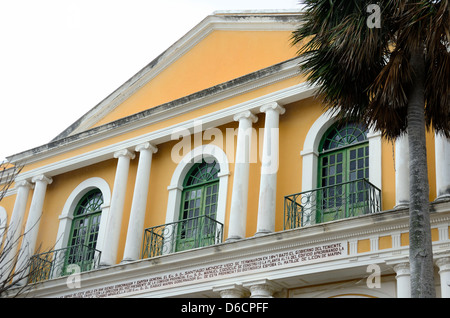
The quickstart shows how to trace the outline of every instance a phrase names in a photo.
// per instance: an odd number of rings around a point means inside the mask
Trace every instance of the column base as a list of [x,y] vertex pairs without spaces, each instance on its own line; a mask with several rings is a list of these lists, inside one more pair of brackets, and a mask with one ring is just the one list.
[[395,211],[396,210],[401,209],[408,209],[409,207],[409,202],[402,202],[394,206]]
[[450,194],[445,194],[438,196],[434,201],[434,202],[438,202],[449,201],[450,199]]
[[121,264],[125,264],[136,261],[135,259],[127,258],[125,259],[124,259],[119,263]]
[[230,236],[232,237],[228,237],[225,241],[225,243],[238,241],[243,239],[242,237],[238,236]]
[[266,230],[261,230],[257,232],[254,235],[254,237],[262,236],[273,233],[272,231]]

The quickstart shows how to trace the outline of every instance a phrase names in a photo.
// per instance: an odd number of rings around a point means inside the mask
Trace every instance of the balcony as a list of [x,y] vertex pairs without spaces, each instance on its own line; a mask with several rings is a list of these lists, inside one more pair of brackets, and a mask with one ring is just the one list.
[[285,196],[284,201],[284,230],[302,227],[362,215],[375,213],[381,211],[381,191],[375,186],[365,179],[361,179],[353,181],[319,188],[312,190]]
[[205,215],[186,219],[145,229],[143,246],[141,256],[143,259],[196,248],[217,244],[222,242],[223,230],[223,224],[210,217]]
[[98,268],[101,252],[88,246],[82,245],[77,245],[34,255],[31,258],[29,282],[34,283],[50,279],[68,275],[75,273],[84,272]]

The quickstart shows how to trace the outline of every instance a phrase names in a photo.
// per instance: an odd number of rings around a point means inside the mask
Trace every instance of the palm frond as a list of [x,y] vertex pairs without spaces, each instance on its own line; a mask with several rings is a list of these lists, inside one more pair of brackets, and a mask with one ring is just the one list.
[[413,75],[409,63],[412,51],[423,50],[427,67],[426,78],[426,105],[425,109],[427,125],[444,134],[450,135],[449,110],[450,95],[449,86],[450,65],[449,48],[450,21],[449,16],[449,0],[436,1],[418,0],[413,2],[404,0],[386,0],[377,2],[381,10],[381,28],[369,28],[366,24],[367,15],[366,8],[372,1],[358,1],[354,0],[340,1],[318,0],[305,0],[306,9],[302,17],[302,24],[292,35],[292,43],[300,46],[298,53],[304,58],[300,68],[309,81],[320,86],[317,95],[323,102],[325,107],[333,112],[341,119],[352,118],[364,123],[380,131],[386,138],[394,139],[404,133],[407,128],[406,112],[411,81]]

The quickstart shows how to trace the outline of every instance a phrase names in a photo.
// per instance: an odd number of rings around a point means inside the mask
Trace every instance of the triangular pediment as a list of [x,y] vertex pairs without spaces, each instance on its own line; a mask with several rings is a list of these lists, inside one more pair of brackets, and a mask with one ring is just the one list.
[[120,119],[216,86],[247,75],[295,57],[296,50],[290,44],[291,33],[299,24],[299,12],[278,11],[276,12],[217,12],[207,17],[159,56],[69,127],[56,137],[55,140],[79,133]]

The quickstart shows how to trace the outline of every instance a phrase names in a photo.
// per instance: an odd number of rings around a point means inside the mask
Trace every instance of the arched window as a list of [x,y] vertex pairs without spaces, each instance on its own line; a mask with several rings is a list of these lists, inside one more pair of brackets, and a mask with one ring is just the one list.
[[96,249],[102,213],[103,196],[100,190],[94,189],[86,193],[79,201],[74,211],[72,224],[68,244],[68,248],[65,265],[74,264],[80,266],[81,271],[89,270],[92,265],[92,262],[97,255]]
[[218,163],[214,160],[207,162],[203,159],[201,163],[195,164],[188,173],[183,184],[183,188],[178,231],[176,245],[176,251],[184,250],[214,244],[215,240],[219,186],[219,179],[218,175],[220,168]]
[[367,139],[367,128],[360,124],[352,123],[344,125],[333,125],[324,135],[319,146],[318,185],[319,191],[317,195],[320,200],[321,204],[317,207],[316,222],[323,222],[358,215],[366,212],[366,204],[369,199],[369,143]]

